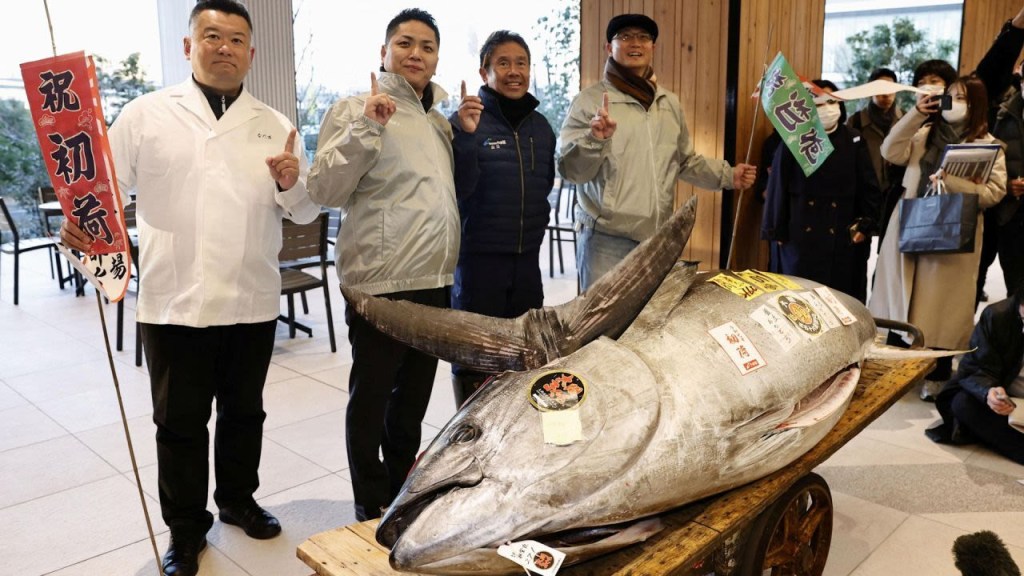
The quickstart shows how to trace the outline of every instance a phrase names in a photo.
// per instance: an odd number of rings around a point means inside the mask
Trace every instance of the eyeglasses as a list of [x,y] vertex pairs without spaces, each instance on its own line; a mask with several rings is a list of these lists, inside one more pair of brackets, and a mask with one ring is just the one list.
[[631,42],[635,40],[645,44],[653,42],[653,36],[647,33],[623,33],[613,36],[614,39],[624,42]]

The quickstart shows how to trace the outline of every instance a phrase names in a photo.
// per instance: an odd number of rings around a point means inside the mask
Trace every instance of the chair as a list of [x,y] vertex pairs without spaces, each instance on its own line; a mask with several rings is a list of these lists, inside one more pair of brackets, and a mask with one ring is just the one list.
[[50,237],[40,238],[22,239],[19,234],[14,220],[2,196],[0,196],[0,209],[3,217],[0,221],[0,243],[5,232],[12,236],[12,241],[0,244],[0,252],[13,255],[14,259],[14,304],[19,305],[20,259],[20,254],[41,249],[54,249],[57,243],[56,239]]
[[[559,185],[553,189],[548,198],[552,208],[552,215],[553,221],[547,226],[549,245],[549,276],[554,277],[554,252],[557,247],[560,273],[564,274],[564,263],[561,243],[566,242],[571,242],[575,253],[576,245],[575,218],[574,210],[576,199],[576,185],[561,178]],[[564,191],[568,191],[569,197],[567,201],[566,211],[571,221],[563,223],[560,217],[562,197]]]
[[[323,287],[331,351],[336,353],[336,345],[328,282],[327,266],[329,213],[322,211],[318,218],[309,224],[297,224],[287,219],[283,220],[282,233],[282,247],[278,257],[281,264],[282,295],[287,297],[287,316],[279,316],[279,320],[289,325],[289,336],[294,339],[297,329],[312,337],[312,329],[296,321],[295,317],[294,294],[304,295],[305,291]],[[317,258],[321,273],[319,277],[293,267],[290,263],[303,261],[311,258]]]
[[[132,203],[123,207],[123,213],[128,234],[129,249],[136,285],[136,293],[138,292],[139,270],[139,256],[136,215],[136,205]],[[116,343],[116,351],[123,351],[124,299],[117,302]],[[143,348],[139,324],[136,320],[135,343],[135,366],[141,366]]]

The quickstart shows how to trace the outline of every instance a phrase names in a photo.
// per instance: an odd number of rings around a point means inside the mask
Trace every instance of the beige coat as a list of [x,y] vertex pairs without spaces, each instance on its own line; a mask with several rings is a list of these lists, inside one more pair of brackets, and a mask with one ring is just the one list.
[[[904,255],[899,250],[899,209],[892,213],[879,255],[874,286],[869,302],[869,308],[875,317],[911,322],[923,330],[927,346],[948,349],[963,349],[967,347],[973,326],[974,304],[983,230],[983,218],[979,212],[974,253],[931,255]],[[883,157],[895,164],[908,166],[903,182],[905,189],[903,198],[916,198],[921,172],[919,162],[924,154],[928,130],[922,127],[927,117],[912,108],[892,129],[880,148]],[[1006,194],[1006,172],[1004,155],[1000,153],[987,183],[977,184],[951,175],[944,178],[947,190],[952,193],[974,193],[979,195],[979,206],[984,209],[995,205]],[[977,143],[990,143],[996,140],[988,134]]]

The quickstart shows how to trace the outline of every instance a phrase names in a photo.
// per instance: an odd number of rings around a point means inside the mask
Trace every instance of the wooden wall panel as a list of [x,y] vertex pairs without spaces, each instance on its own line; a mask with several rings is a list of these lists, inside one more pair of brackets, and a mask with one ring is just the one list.
[[[606,57],[604,31],[611,16],[627,12],[646,13],[658,22],[660,31],[654,62],[659,83],[678,95],[697,151],[711,157],[724,157],[725,96],[728,53],[729,0],[581,0],[581,85],[589,86],[601,78]],[[755,90],[765,64],[781,50],[798,73],[807,78],[819,77],[821,70],[825,0],[741,0],[738,46],[738,103],[735,159],[758,164],[763,140],[771,132],[769,123],[759,111],[757,126],[752,128],[756,102],[748,96]],[[972,71],[1005,21],[1021,8],[1020,0],[965,0],[960,65],[963,74]],[[677,191],[677,202],[695,193],[701,198],[698,222],[684,257],[702,261],[702,269],[717,267],[721,250],[720,233],[724,218],[733,218],[734,214],[722,214],[722,197],[716,192],[699,190],[680,182]],[[758,239],[762,205],[748,191],[741,200],[733,268],[767,267],[767,245]]]
[[980,60],[989,48],[1005,21],[1015,16],[1021,8],[1021,0],[965,0],[962,33],[959,68],[961,74],[967,74],[974,70]]
[[[759,164],[763,140],[771,133],[771,126],[762,111],[757,111],[757,124],[752,130],[757,101],[749,97],[757,88],[764,67],[780,50],[797,73],[809,79],[820,76],[822,55],[825,0],[743,0],[740,14],[739,63],[736,155],[737,161],[748,159],[748,146],[750,163]],[[736,243],[732,268],[739,269],[751,267],[766,269],[768,262],[767,244],[758,238],[763,204],[748,190],[739,201],[740,213],[735,231]],[[759,165],[759,171],[767,168]]]

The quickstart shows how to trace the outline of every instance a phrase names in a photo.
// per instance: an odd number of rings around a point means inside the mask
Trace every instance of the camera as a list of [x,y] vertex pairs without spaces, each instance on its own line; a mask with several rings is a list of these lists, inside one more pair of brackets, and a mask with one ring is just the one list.
[[931,96],[931,101],[936,101],[937,99],[940,103],[939,110],[952,110],[952,95],[945,94],[943,95],[939,95]]

